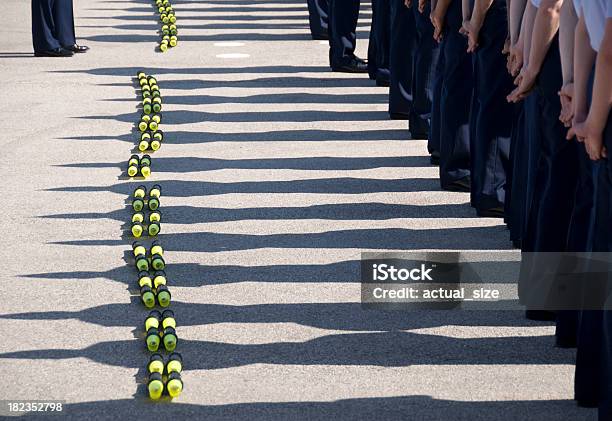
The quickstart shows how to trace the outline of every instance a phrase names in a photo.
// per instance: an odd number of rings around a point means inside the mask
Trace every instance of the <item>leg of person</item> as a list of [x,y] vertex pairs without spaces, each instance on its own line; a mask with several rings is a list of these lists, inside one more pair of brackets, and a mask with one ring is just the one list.
[[412,63],[414,50],[415,34],[416,34],[415,27],[414,16],[411,10],[405,7],[403,0],[390,0],[391,35],[390,44],[390,80],[389,103],[389,113],[392,119],[409,119],[410,112],[412,107]]
[[55,23],[53,17],[53,13],[52,9],[54,0],[32,0],[31,4],[32,14],[32,30],[33,48],[36,55],[46,55],[55,51],[60,52],[61,43],[55,38]]
[[359,59],[353,54],[356,46],[356,30],[359,12],[360,0],[330,0],[329,5],[329,18],[330,66],[333,71],[367,73],[367,65],[364,61]]
[[[579,180],[575,195],[575,203],[568,238],[568,250],[574,252],[609,252],[612,248],[608,248],[608,231],[610,211],[610,179],[605,171],[606,161],[594,163],[588,156],[583,143],[578,143]],[[603,378],[602,373],[602,346],[609,341],[603,329],[605,323],[609,323],[610,319],[604,321],[604,312],[586,309],[578,312],[577,347],[574,390],[574,398],[581,407],[596,407],[599,403],[600,392]],[[610,115],[604,137],[608,136],[612,142],[612,115]],[[589,292],[593,291],[593,277],[589,274],[584,283]],[[593,68],[589,82],[588,94],[592,93],[595,72]],[[589,272],[598,270],[589,267]],[[591,94],[588,99],[590,107]]]
[[382,0],[378,5],[379,12],[376,18],[377,22],[376,26],[377,32],[377,53],[376,58],[377,66],[376,81],[378,86],[390,86],[390,72],[389,68],[390,44],[391,31],[390,18],[390,0]]
[[[612,252],[612,165],[609,158],[599,163],[598,172],[599,176],[596,183],[596,209],[593,250],[608,253]],[[598,367],[601,374],[600,387],[600,393],[595,392],[595,396],[600,397],[598,420],[612,420],[612,311],[608,310],[600,312],[602,323],[602,329],[594,334],[602,338],[599,349],[601,353],[601,359]],[[603,137],[604,145],[608,151],[612,151],[612,113],[610,113]],[[608,265],[607,271],[608,285],[609,289],[611,269]],[[608,304],[611,296],[607,295]]]
[[307,0],[307,3],[309,15],[309,24],[312,38],[315,40],[328,40],[328,0]]
[[470,148],[469,132],[470,106],[473,86],[471,57],[467,53],[467,39],[458,32],[462,24],[461,1],[453,1],[448,10],[446,20],[444,50],[440,53],[444,55],[443,77],[440,106],[440,180],[442,189],[454,191],[469,191],[470,185]]
[[414,15],[416,32],[415,35],[415,51],[413,63],[413,76],[412,85],[413,101],[409,121],[409,128],[413,139],[424,139],[429,137],[429,121],[431,117],[431,93],[433,80],[434,53],[433,26],[428,18],[429,14],[429,4],[424,13],[420,13],[417,6],[413,4],[412,9]]
[[553,41],[543,64],[536,88],[539,94],[540,143],[540,156],[534,193],[534,200],[531,207],[527,230],[532,239],[532,251],[541,252],[563,252],[567,250],[568,228],[570,223],[578,177],[578,166],[576,144],[565,139],[566,130],[558,119],[560,112],[560,103],[557,92],[562,82],[558,42],[558,35]]
[[524,104],[519,104],[515,109],[515,114],[513,118],[510,153],[511,171],[510,187],[506,193],[506,208],[507,222],[510,233],[510,240],[515,248],[520,248],[521,232],[520,228],[522,216],[523,196],[525,181],[525,173],[523,164],[525,160],[524,111]]
[[440,157],[440,128],[441,124],[440,113],[440,107],[444,70],[444,48],[445,40],[443,39],[441,43],[433,42],[435,43],[432,61],[436,59],[434,70],[434,76],[432,85],[431,98],[432,107],[431,112],[430,129],[428,141],[428,151],[431,156],[430,160],[433,165],[439,165]]
[[474,55],[474,105],[472,110],[473,124],[470,148],[471,156],[471,201],[479,216],[492,217],[504,217],[504,211],[506,180],[506,173],[509,166],[509,155],[513,110],[513,105],[505,101],[505,95],[512,90],[512,79],[505,69],[506,61],[502,51],[507,35],[507,12],[505,2],[493,2],[487,14],[480,33],[479,46]]
[[378,67],[377,57],[378,53],[378,23],[377,18],[379,13],[379,6],[380,2],[385,0],[372,0],[371,3],[372,12],[369,38],[368,47],[368,61],[367,65],[368,71],[368,75],[371,80],[376,80],[376,75]]
[[53,6],[53,17],[55,24],[55,30],[54,35],[63,48],[68,48],[73,47],[76,43],[73,10],[73,0],[55,0]]

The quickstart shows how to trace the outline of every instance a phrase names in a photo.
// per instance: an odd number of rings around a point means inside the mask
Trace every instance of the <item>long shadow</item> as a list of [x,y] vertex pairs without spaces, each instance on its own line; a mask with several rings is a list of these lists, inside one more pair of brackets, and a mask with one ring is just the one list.
[[[245,32],[246,33],[225,33],[205,35],[193,35],[181,33],[180,37],[181,43],[186,42],[241,41],[253,42],[254,41],[307,41],[311,40],[310,34],[306,32],[302,33],[285,34]],[[124,43],[135,42],[139,43],[159,41],[159,36],[154,33],[150,35],[135,34],[117,34],[95,35],[79,38],[96,42],[117,42]]]
[[[340,95],[326,94],[301,93],[285,93],[242,96],[195,95],[183,96],[174,96],[172,95],[164,96],[164,104],[189,105],[218,104],[328,104],[374,104],[387,103],[387,95],[383,94],[344,94]],[[119,98],[105,100],[112,102],[133,102],[133,98]]]
[[[195,75],[222,74],[238,74],[261,73],[325,73],[329,72],[329,67],[325,66],[294,66],[281,64],[277,66],[261,66],[239,67],[210,67],[188,68],[177,68],[167,67],[163,68],[155,67],[148,67],[144,68],[148,73],[157,75],[176,74],[191,74]],[[49,71],[49,73],[83,73],[95,75],[114,76],[128,76],[133,77],[139,71],[144,69],[141,67],[108,67],[106,68],[96,68],[85,70],[72,70],[66,69]],[[165,80],[160,80],[160,85],[165,86]]]
[[[208,122],[239,123],[264,122],[277,122],[281,123],[296,122],[317,122],[321,121],[328,122],[348,121],[352,122],[371,121],[384,121],[388,120],[388,114],[384,111],[317,111],[313,110],[291,111],[239,112],[229,112],[219,113],[185,110],[178,111],[165,111],[163,115],[166,123],[174,125]],[[134,113],[111,116],[80,116],[75,118],[81,119],[104,120],[114,120],[124,122],[134,122]]]
[[[546,324],[533,322],[526,319],[523,312],[515,311],[470,311],[466,310],[449,312],[445,311],[391,311],[363,310],[360,303],[311,303],[247,305],[243,306],[185,303],[176,301],[172,303],[172,310],[179,316],[178,323],[182,326],[197,326],[221,323],[292,323],[327,330],[356,331],[366,332],[371,331],[387,332],[447,326],[510,326],[514,327],[541,326]],[[68,320],[72,319],[107,327],[130,326],[139,326],[143,323],[144,311],[136,313],[132,310],[138,303],[102,305],[78,311],[56,311],[7,314],[0,315],[0,320]]]
[[[271,248],[302,249],[326,249],[391,250],[418,250],[422,249],[441,250],[506,250],[511,248],[504,235],[505,228],[501,226],[489,227],[432,229],[402,229],[398,228],[338,230],[320,233],[280,234],[262,235],[217,233],[211,232],[188,232],[177,235],[162,234],[158,236],[167,250],[197,252],[214,252],[248,250]],[[81,246],[116,246],[126,243],[120,240],[79,240],[54,242],[50,244]]]
[[[398,157],[393,156],[389,157],[316,157],[282,158],[227,159],[201,158],[193,157],[185,158],[155,157],[155,173],[163,172],[180,173],[214,171],[226,169],[258,169],[330,171],[339,171],[362,170],[384,168],[429,167],[429,158],[424,156],[412,156]],[[125,162],[112,163],[96,162],[84,162],[82,163],[62,164],[57,166],[71,168],[121,168],[125,167]]]
[[[448,205],[432,205],[424,206],[378,203],[345,203],[343,204],[328,204],[299,207],[265,207],[243,208],[215,208],[184,206],[164,206],[163,211],[165,219],[183,224],[259,220],[295,220],[312,219],[335,220],[383,220],[405,218],[448,218],[451,214],[453,218],[471,218],[475,216],[472,209],[464,204]],[[109,219],[125,221],[127,216],[125,210],[117,210],[112,212],[72,213],[44,215],[38,217],[46,219],[67,219],[71,220],[88,219],[94,220]]]
[[[211,23],[195,25],[191,24],[180,24],[181,30],[207,29],[208,30],[245,30],[268,29],[273,29],[298,30],[308,28],[308,22],[300,23],[270,22],[257,22],[253,23]],[[136,23],[134,24],[127,24],[113,25],[112,28],[115,29],[135,31],[140,31],[155,30],[159,29],[159,25],[155,23]],[[106,25],[79,25],[78,28],[94,28],[105,29],[110,27]]]
[[537,420],[560,421],[571,420],[596,421],[597,410],[580,408],[571,400],[453,401],[418,395],[386,397],[373,397],[323,401],[261,402],[218,405],[198,405],[175,402],[169,404],[162,402],[154,404],[143,398],[138,399],[104,400],[88,402],[64,404],[64,412],[60,415],[45,414],[28,416],[43,420],[49,417],[60,419],[96,419],[102,414],[131,414],[129,418],[139,420],[164,419],[192,419],[196,413],[199,419],[222,421],[237,420],[270,421],[303,420],[325,421],[332,420],[375,420],[404,421],[409,420],[431,421],[450,420],[463,421],[486,420],[508,421],[525,420]]
[[[258,182],[254,181],[221,183],[211,182],[171,180],[159,180],[158,183],[164,185],[164,195],[171,197],[184,197],[203,196],[238,193],[309,193],[332,194],[358,194],[392,192],[416,192],[439,191],[439,181],[434,179],[387,179],[347,178],[331,178],[285,181],[270,181]],[[68,192],[107,191],[127,195],[132,193],[133,185],[126,183],[121,183],[108,186],[82,186],[60,187],[47,189],[44,191],[64,191]]]
[[[371,81],[366,78],[330,77],[323,77],[319,78],[311,77],[287,76],[280,77],[270,77],[241,80],[213,80],[191,79],[166,79],[159,83],[162,90],[188,90],[212,88],[234,87],[241,88],[362,88],[371,88]],[[118,86],[133,87],[133,84],[129,82],[102,83],[100,86]]]
[[[401,367],[417,365],[530,365],[534,364],[557,365],[574,364],[575,354],[573,350],[555,348],[553,336],[527,336],[488,338],[456,338],[408,332],[394,331],[388,332],[332,334],[302,342],[291,342],[256,344],[235,344],[205,341],[179,339],[178,349],[189,362],[189,369],[219,369],[257,364],[294,365],[302,366],[311,365]],[[135,340],[100,342],[82,349],[43,349],[0,353],[0,359],[57,360],[75,358],[84,358],[111,366],[138,368],[142,365],[142,357],[134,350]],[[145,349],[144,339],[138,344]]]
[[[172,263],[169,271],[170,277],[170,284],[180,287],[195,287],[246,282],[275,283],[356,283],[360,282],[360,260],[348,260],[325,264],[289,264],[250,266],[232,265],[207,265],[195,263]],[[74,279],[84,281],[98,279],[106,279],[125,284],[131,289],[135,288],[136,282],[131,258],[127,258],[129,264],[105,271],[88,271],[82,270],[70,272],[50,272],[21,275],[21,277],[32,279],[70,280]],[[493,265],[482,264],[472,265],[480,279],[485,279],[491,283],[503,282],[508,283],[516,282],[517,276],[516,262],[502,262]],[[495,273],[489,274],[495,266]]]
[[[233,12],[240,11],[244,13],[265,12],[278,12],[278,18],[285,18],[280,12],[307,12],[307,7],[305,2],[304,4],[299,6],[267,7],[248,5],[244,4],[238,11],[236,5],[230,4],[223,6],[205,7],[207,8],[197,7],[199,8],[181,6],[180,8],[176,9],[176,14],[180,13],[181,17],[188,19],[191,17],[190,13],[197,12]],[[139,13],[150,13],[154,9],[151,7],[141,7],[136,6],[132,7],[122,7],[121,9],[113,8],[88,8],[89,11],[113,11],[120,10],[124,12]],[[203,2],[200,4],[206,4],[209,2]],[[307,19],[305,25],[307,27]]]
[[[173,131],[165,134],[164,142],[170,144],[191,144],[225,142],[266,142],[270,141],[281,142],[310,141],[350,141],[403,140],[408,140],[407,130],[399,129],[390,129],[386,130],[348,131],[318,130],[291,130],[277,131],[224,133],[208,132]],[[95,135],[64,137],[62,139],[94,141],[102,140],[119,140],[131,143],[135,142],[134,134],[127,134],[118,137],[112,136]]]

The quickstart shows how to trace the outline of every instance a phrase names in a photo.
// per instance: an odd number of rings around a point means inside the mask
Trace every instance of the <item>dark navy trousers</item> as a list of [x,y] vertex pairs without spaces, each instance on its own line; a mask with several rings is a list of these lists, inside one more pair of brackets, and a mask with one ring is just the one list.
[[329,0],[329,33],[330,53],[329,51],[330,65],[333,68],[338,67],[343,65],[354,56],[354,52],[356,45],[356,30],[358,19],[360,4],[360,0]]
[[327,39],[328,35],[328,18],[329,0],[307,0],[309,15],[309,23],[311,34],[314,39]]
[[430,6],[428,2],[424,13],[420,13],[416,4],[413,4],[412,9],[414,16],[416,32],[415,35],[415,46],[413,58],[412,99],[412,107],[409,119],[409,128],[413,138],[429,138],[430,123],[432,106],[433,88],[434,74],[438,56],[438,51],[437,44],[433,39],[433,26],[429,18],[430,10]]
[[533,188],[533,197],[523,247],[523,251],[550,252],[566,252],[569,228],[574,205],[574,197],[578,180],[578,153],[576,143],[566,141],[565,136],[567,131],[558,119],[561,107],[558,95],[562,82],[558,41],[557,35],[551,45],[543,64],[536,85],[538,104],[536,117],[539,121],[539,152]]
[[[594,251],[612,252],[612,164],[609,157],[601,162],[597,173],[595,206],[594,241]],[[612,419],[612,310],[600,312],[603,330],[592,334],[600,333],[601,339],[600,344],[601,359],[598,367],[601,371],[600,396],[598,419],[602,421]],[[612,113],[610,113],[604,133],[604,144],[608,151],[612,151]],[[612,282],[610,278],[612,268],[608,268],[608,284]],[[592,325],[590,331],[595,330]],[[607,297],[609,301],[612,297]]]
[[390,50],[390,57],[389,61],[390,69],[389,112],[393,118],[408,119],[412,108],[412,84],[413,76],[412,67],[416,32],[414,15],[411,9],[405,7],[403,0],[386,0],[390,2],[390,21],[391,27]]
[[443,48],[441,53],[443,57],[442,80],[440,99],[440,180],[442,188],[446,188],[451,183],[470,175],[470,129],[469,118],[473,84],[472,75],[472,61],[467,52],[467,39],[458,32],[462,24],[462,17],[461,2],[456,0],[451,2],[447,13],[444,34]]
[[73,45],[76,43],[74,26],[73,9],[73,4],[72,0],[32,0],[32,29],[33,47],[35,52],[40,52]]
[[444,37],[439,44],[434,41],[437,45],[435,54],[436,60],[435,64],[432,62],[433,73],[431,107],[430,129],[428,141],[428,152],[431,154],[440,154],[440,131],[441,123],[440,106],[443,80],[444,70],[444,47],[445,41]]
[[389,82],[389,63],[390,41],[390,4],[389,0],[372,0],[372,15],[370,35],[368,49],[368,71],[370,79],[376,80],[387,83]]
[[480,32],[479,46],[473,56],[474,88],[471,112],[470,156],[471,168],[471,203],[475,208],[483,210],[505,206],[506,174],[509,168],[509,155],[514,107],[506,101],[506,96],[513,88],[512,79],[506,70],[506,60],[502,52],[507,35],[507,13],[505,1],[495,0],[489,10]]

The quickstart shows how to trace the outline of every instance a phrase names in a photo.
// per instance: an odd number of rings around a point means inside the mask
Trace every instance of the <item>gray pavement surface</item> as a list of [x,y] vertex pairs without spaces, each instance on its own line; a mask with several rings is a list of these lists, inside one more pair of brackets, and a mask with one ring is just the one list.
[[[93,50],[70,59],[36,59],[31,57],[30,8],[28,0],[4,0],[0,68],[0,189],[3,213],[0,223],[3,241],[0,298],[0,379],[3,400],[65,399],[64,417],[75,419],[183,419],[257,419],[594,420],[594,411],[577,408],[572,400],[574,351],[554,348],[551,324],[527,322],[518,312],[378,312],[361,310],[357,265],[361,252],[421,249],[482,250],[485,256],[509,248],[508,233],[498,220],[475,218],[466,194],[439,192],[436,167],[429,166],[425,140],[409,140],[405,122],[387,120],[385,88],[376,87],[365,76],[328,73],[326,44],[309,39],[305,0],[174,0],[180,27],[180,46],[165,54],[155,52],[158,25],[150,0],[75,1],[77,36]],[[133,125],[139,116],[133,76],[139,68],[157,76],[166,103],[163,126],[167,136],[162,149],[154,154],[152,180],[163,184],[163,235],[185,369],[185,392],[173,402],[150,403],[144,393],[146,355],[140,335],[146,310],[137,302],[135,271],[125,262],[131,250],[124,231],[130,215],[125,202],[135,183],[123,177],[125,164],[135,144]],[[366,56],[370,9],[364,4],[359,27],[358,54]]]

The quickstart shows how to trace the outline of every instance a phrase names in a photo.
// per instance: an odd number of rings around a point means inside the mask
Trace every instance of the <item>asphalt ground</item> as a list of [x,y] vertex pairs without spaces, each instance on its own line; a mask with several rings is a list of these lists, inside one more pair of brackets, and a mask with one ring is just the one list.
[[[480,250],[484,258],[509,249],[508,233],[499,220],[476,218],[467,194],[439,191],[437,168],[429,165],[425,140],[410,140],[405,122],[387,119],[387,92],[362,75],[329,73],[326,44],[309,38],[305,0],[234,0],[172,1],[179,19],[180,45],[164,55],[155,51],[158,25],[151,1],[75,1],[77,36],[92,51],[68,59],[32,58],[29,0],[4,0],[0,55],[0,178],[2,257],[0,297],[0,382],[5,400],[65,400],[63,419],[150,419],[155,416],[203,419],[371,419],[560,420],[595,419],[594,411],[577,408],[572,400],[574,351],[554,348],[553,325],[526,321],[520,312],[419,311],[405,312],[365,311],[360,306],[359,261],[361,252],[420,250]],[[164,97],[164,146],[153,155],[153,181],[162,184],[163,242],[184,364],[184,393],[173,402],[150,403],[144,391],[146,355],[141,336],[145,310],[138,302],[126,228],[130,215],[125,202],[136,183],[125,178],[125,165],[135,145],[134,125],[139,115],[134,76],[140,68],[157,77]],[[370,9],[364,3],[359,26],[358,55],[366,56]]]

